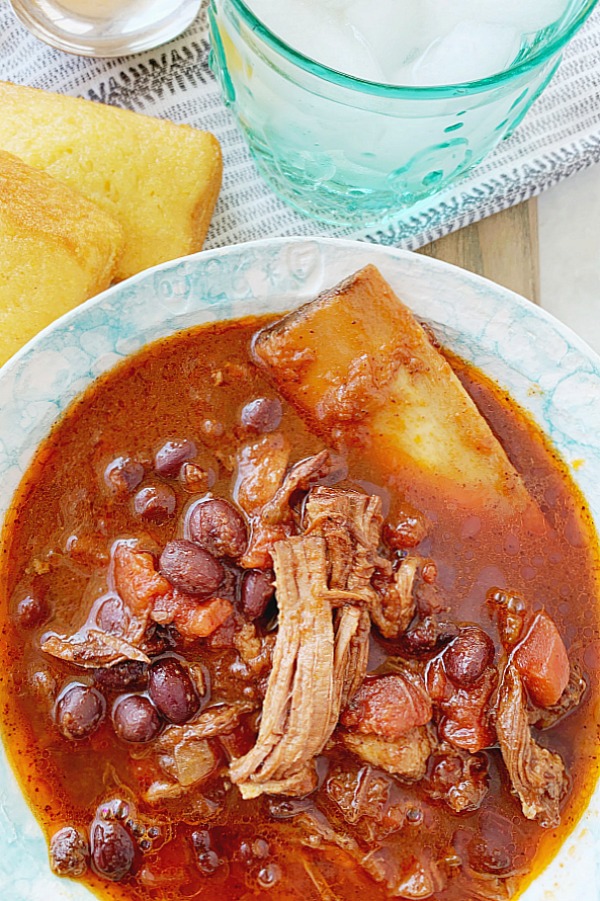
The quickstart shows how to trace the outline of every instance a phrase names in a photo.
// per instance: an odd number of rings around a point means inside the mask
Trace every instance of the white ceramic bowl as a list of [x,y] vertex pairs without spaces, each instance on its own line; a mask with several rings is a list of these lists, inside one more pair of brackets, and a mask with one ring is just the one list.
[[[464,271],[423,256],[350,241],[294,238],[262,241],[203,253],[159,266],[110,289],[57,321],[33,340],[0,371],[0,519],[4,514],[37,446],[64,409],[96,377],[150,341],[198,323],[289,309],[311,298],[370,261],[376,264],[402,299],[431,324],[443,343],[495,379],[532,415],[559,450],[588,501],[595,522],[600,524],[600,359],[577,336],[546,313],[511,292]],[[0,898],[6,901],[82,901],[94,897],[83,885],[54,877],[49,868],[45,841],[0,748]],[[596,901],[600,896],[600,790],[598,786],[586,813],[557,856],[522,897],[524,901]]]

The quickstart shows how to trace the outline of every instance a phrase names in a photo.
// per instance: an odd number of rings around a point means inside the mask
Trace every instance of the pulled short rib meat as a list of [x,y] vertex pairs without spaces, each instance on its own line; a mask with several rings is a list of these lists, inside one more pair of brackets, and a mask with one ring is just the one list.
[[[435,896],[444,889],[446,882],[441,870],[436,863],[425,855],[421,859],[413,856],[407,862],[402,861],[400,866],[394,866],[389,855],[383,855],[383,866],[377,866],[377,854],[367,857],[365,869],[375,878],[381,875],[391,896],[412,901],[424,901]],[[388,865],[387,872],[384,864]]]
[[481,805],[488,791],[489,785],[488,758],[484,753],[471,754],[454,748],[449,743],[443,743],[432,755],[429,762],[429,773],[426,786],[427,792],[432,799],[444,801],[447,806],[457,814],[477,810]]
[[290,504],[293,494],[297,491],[307,491],[313,482],[328,475],[333,465],[328,451],[324,450],[319,453],[300,461],[292,466],[286,474],[281,486],[261,511],[261,518],[265,524],[274,524],[283,520],[290,516]]
[[[243,448],[239,455],[237,499],[240,505],[250,517],[252,529],[249,545],[240,562],[244,568],[269,568],[271,564],[270,550],[275,541],[288,537],[295,531],[293,515],[290,503],[295,492],[301,490],[306,491],[315,481],[328,475],[334,466],[328,451],[324,450],[295,464],[286,472],[289,448],[281,446],[281,437],[276,432],[262,437],[260,442]],[[260,463],[253,471],[248,463]]]
[[239,727],[241,717],[253,709],[253,705],[245,702],[238,702],[230,705],[219,705],[204,710],[194,722],[189,724],[168,726],[156,742],[155,746],[159,763],[164,772],[173,778],[177,784],[186,788],[204,779],[214,771],[217,761],[215,753],[209,740],[224,734],[229,734]]
[[524,815],[529,819],[535,819],[544,827],[551,828],[560,824],[560,802],[566,788],[567,779],[563,762],[560,757],[537,744],[531,735],[524,689],[520,675],[514,666],[509,664],[506,668],[500,688],[496,718],[496,729],[501,752],[514,789],[520,799]]
[[330,769],[326,783],[327,796],[336,806],[346,823],[354,825],[366,818],[373,824],[380,825],[389,813],[394,782],[391,778],[368,765],[364,765],[357,769],[352,769],[346,765]]
[[260,510],[275,494],[281,486],[289,460],[290,450],[289,443],[281,432],[272,432],[243,447],[238,453],[237,468],[236,500],[241,508],[248,514],[253,514]]
[[396,638],[407,630],[416,612],[416,603],[413,593],[413,588],[419,565],[419,557],[406,557],[390,576],[377,577],[374,583],[376,591],[371,608],[371,617],[381,633],[386,638]]
[[426,775],[427,763],[433,748],[433,740],[427,727],[416,727],[394,741],[389,741],[375,734],[366,735],[350,733],[344,733],[340,736],[347,748],[366,762],[407,781],[419,781]]
[[41,646],[41,650],[68,663],[87,668],[108,667],[127,660],[131,660],[146,663],[150,662],[149,657],[138,648],[121,638],[104,633],[97,629],[85,629],[67,638],[54,634],[47,636]]
[[251,752],[231,763],[230,776],[245,798],[267,793],[304,794],[314,786],[313,758],[322,750],[337,724],[340,712],[360,685],[366,672],[368,650],[369,618],[366,608],[372,590],[370,584],[379,543],[382,519],[380,499],[353,491],[320,487],[311,490],[306,502],[303,534],[276,542],[272,549],[279,614],[279,627],[257,741]]

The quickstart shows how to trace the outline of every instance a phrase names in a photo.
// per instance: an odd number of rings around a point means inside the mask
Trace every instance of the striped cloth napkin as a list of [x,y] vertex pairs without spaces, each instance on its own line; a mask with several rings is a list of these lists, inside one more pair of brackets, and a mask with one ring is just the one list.
[[376,231],[330,227],[301,216],[278,199],[258,173],[235,122],[222,101],[217,84],[208,64],[206,0],[195,23],[179,38],[150,52],[110,60],[81,58],[56,51],[35,39],[16,19],[7,0],[0,0],[0,79],[106,102],[210,130],[220,139],[224,156],[224,183],[205,247],[210,248],[265,237],[292,235],[322,235],[351,237],[383,244],[415,248],[537,194],[600,159],[600,5],[566,50],[562,63],[552,81],[511,138],[502,144],[456,186],[414,207],[401,221]]

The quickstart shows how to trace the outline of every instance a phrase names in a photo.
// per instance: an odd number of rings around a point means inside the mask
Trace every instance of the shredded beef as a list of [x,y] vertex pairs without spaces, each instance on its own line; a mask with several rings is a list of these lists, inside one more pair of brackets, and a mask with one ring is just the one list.
[[548,829],[560,824],[560,802],[566,789],[567,778],[564,765],[560,756],[538,745],[531,735],[524,691],[521,678],[513,665],[507,665],[500,688],[496,718],[496,727],[500,749],[514,789],[520,800],[524,815],[529,819],[534,819]]
[[353,825],[366,818],[381,823],[388,809],[393,780],[369,765],[360,767],[356,772],[345,767],[331,773],[327,781],[326,788],[328,797],[332,800],[347,823]]
[[41,645],[41,650],[68,663],[87,668],[95,668],[111,666],[127,660],[149,663],[149,657],[138,648],[123,639],[100,631],[96,629],[85,629],[67,638],[54,634],[48,636]]
[[382,517],[380,499],[351,491],[323,487],[312,489],[306,501],[303,534],[277,542],[272,548],[279,613],[279,626],[257,742],[251,752],[231,763],[230,776],[245,798],[266,793],[303,794],[314,786],[314,758],[322,749],[334,730],[341,710],[362,682],[366,671],[368,650],[369,618],[365,608],[372,592],[370,583],[380,537]]
[[415,614],[416,604],[413,594],[413,587],[419,564],[419,557],[407,557],[401,561],[396,570],[389,575],[378,574],[374,580],[376,592],[371,608],[371,617],[381,633],[386,638],[396,638],[407,630]]
[[435,800],[441,800],[455,813],[471,812],[478,809],[486,795],[489,787],[488,760],[484,753],[471,754],[454,748],[445,743],[433,753],[429,762],[429,772],[426,786],[429,796]]
[[209,739],[233,733],[240,725],[240,718],[253,709],[253,705],[246,702],[238,702],[230,705],[218,705],[205,709],[193,723],[168,726],[154,745],[160,767],[169,776],[175,780],[175,784],[186,789],[204,779],[214,771],[217,763],[217,757]]
[[367,735],[348,733],[342,733],[340,736],[346,747],[366,762],[385,771],[393,774],[406,781],[418,781],[425,776],[429,757],[433,747],[433,741],[430,733],[426,727],[416,727],[392,742],[374,734]]

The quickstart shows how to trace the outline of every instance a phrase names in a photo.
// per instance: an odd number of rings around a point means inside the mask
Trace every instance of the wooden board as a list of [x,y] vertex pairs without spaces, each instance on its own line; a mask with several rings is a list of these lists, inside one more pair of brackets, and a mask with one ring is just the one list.
[[539,255],[537,201],[533,199],[476,223],[422,248],[419,252],[454,264],[490,279],[522,295],[535,303],[539,303]]

